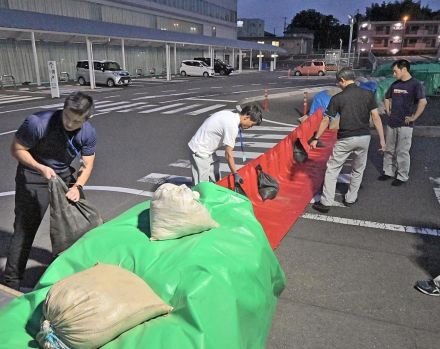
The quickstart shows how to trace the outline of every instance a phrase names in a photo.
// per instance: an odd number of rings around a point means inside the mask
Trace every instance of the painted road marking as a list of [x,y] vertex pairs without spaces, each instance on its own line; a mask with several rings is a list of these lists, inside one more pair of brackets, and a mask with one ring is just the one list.
[[14,133],[18,130],[11,130],[13,131],[8,131],[1,133],[0,132],[0,136],[1,136],[9,134]]
[[[192,94],[190,93],[187,92],[183,93],[177,93],[173,94],[157,95],[153,96],[149,95],[148,96],[140,97],[132,99],[133,100],[149,99],[165,97],[174,96],[185,95]],[[145,94],[144,92],[143,94]]]
[[223,102],[236,103],[239,101],[235,100],[224,100],[216,99],[200,98],[191,97],[189,98],[184,98],[187,100],[195,100],[206,101]]
[[194,104],[186,106],[180,108],[169,111],[162,112],[162,114],[173,114],[190,109],[196,108],[197,107],[202,105],[200,104]]
[[167,174],[157,173],[150,173],[150,174],[146,176],[139,179],[138,182],[150,183],[156,185],[161,185],[165,183],[172,183],[178,185],[184,184],[191,185],[192,181],[192,177],[180,176]]
[[307,219],[316,220],[334,223],[347,225],[364,227],[376,229],[403,232],[409,233],[436,236],[440,236],[440,229],[435,229],[400,225],[361,220],[339,217],[317,214],[305,213],[300,217]]
[[24,102],[38,99],[42,99],[46,97],[29,97],[27,98],[17,98],[1,101],[3,100],[0,100],[0,104],[4,104],[16,102],[20,102],[20,101]]
[[205,112],[220,108],[225,106],[227,105],[221,104],[217,104],[204,108],[198,110],[186,114],[194,116],[201,114]]
[[[144,191],[144,190],[128,188],[124,187],[102,186],[84,186],[85,191],[86,190],[97,191],[102,191],[117,192],[130,194],[143,196],[148,197],[152,197],[154,193],[149,191]],[[0,193],[0,197],[8,196],[12,196],[15,195],[15,191],[11,191],[7,192],[4,192]]]
[[142,114],[150,113],[163,110],[172,108],[178,106],[182,105],[184,103],[176,103],[174,104],[173,104],[165,106],[154,108],[153,109],[140,111],[139,113],[144,113]]

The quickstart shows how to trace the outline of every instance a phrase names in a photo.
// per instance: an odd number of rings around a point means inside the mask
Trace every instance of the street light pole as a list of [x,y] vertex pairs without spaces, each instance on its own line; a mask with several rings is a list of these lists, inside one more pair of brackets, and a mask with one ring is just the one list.
[[404,16],[403,19],[404,23],[403,26],[401,42],[401,53],[403,53],[404,42],[404,38],[406,27],[406,23],[409,17],[408,16]]
[[350,23],[350,33],[349,38],[348,55],[348,66],[350,66],[350,56],[351,52],[352,38],[353,30],[354,18],[350,15],[348,15],[348,16]]

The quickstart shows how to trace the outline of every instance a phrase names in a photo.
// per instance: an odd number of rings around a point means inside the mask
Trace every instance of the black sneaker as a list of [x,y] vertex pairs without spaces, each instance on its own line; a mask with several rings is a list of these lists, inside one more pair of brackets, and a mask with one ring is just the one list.
[[415,288],[421,292],[428,295],[435,296],[440,296],[440,287],[435,284],[434,280],[422,280],[417,282],[415,285]]
[[385,174],[383,174],[381,175],[377,178],[379,181],[384,181],[394,178]]
[[393,186],[400,186],[404,184],[405,182],[400,180],[396,178],[396,179],[393,180],[391,184]]
[[357,203],[358,199],[357,199],[353,202],[348,202],[345,200],[345,196],[343,199],[343,203],[346,207],[350,207]]
[[312,206],[314,209],[322,213],[328,213],[330,209],[330,206],[323,205],[322,203],[318,201],[319,202],[315,202]]

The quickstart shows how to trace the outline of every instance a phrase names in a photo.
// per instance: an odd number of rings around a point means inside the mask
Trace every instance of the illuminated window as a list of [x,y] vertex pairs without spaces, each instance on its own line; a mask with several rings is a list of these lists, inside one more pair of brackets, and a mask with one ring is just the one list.
[[272,46],[280,47],[279,46],[279,41],[272,41]]

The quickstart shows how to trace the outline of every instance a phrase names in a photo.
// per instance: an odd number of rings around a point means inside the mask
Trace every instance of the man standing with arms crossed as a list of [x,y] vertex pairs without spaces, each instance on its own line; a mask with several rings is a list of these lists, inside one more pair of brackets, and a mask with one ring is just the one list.
[[[91,97],[78,91],[66,97],[63,110],[38,112],[28,117],[18,129],[11,144],[11,153],[18,161],[16,177],[15,213],[14,232],[10,246],[4,274],[4,283],[11,288],[18,290],[25,271],[26,265],[35,236],[49,203],[48,181],[52,177],[59,175],[70,187],[66,195],[67,199],[76,202],[83,196],[82,188],[90,177],[93,167],[95,155],[96,139],[95,128],[87,121],[93,114],[93,101]],[[81,169],[76,181],[73,175],[76,170],[70,166],[76,156],[80,157]]]
[[219,159],[215,153],[220,147],[225,146],[225,157],[231,172],[233,174],[235,184],[240,184],[244,181],[237,172],[235,164],[233,151],[237,135],[241,129],[247,129],[256,125],[260,125],[262,121],[262,111],[256,104],[249,106],[245,106],[240,112],[226,111],[219,111],[207,118],[197,131],[188,144],[191,153],[190,158],[194,185],[204,181],[210,181],[215,182],[220,179],[219,164]]
[[353,153],[351,177],[348,191],[343,199],[345,206],[352,206],[357,200],[358,192],[366,165],[369,145],[371,137],[369,126],[370,114],[379,136],[381,152],[385,149],[385,144],[382,124],[377,109],[377,105],[372,93],[355,85],[355,76],[354,71],[348,68],[342,68],[336,75],[337,82],[343,91],[332,97],[316,135],[312,139],[310,145],[312,149],[316,149],[319,138],[327,128],[331,118],[340,115],[340,123],[338,131],[338,139],[333,149],[332,155],[328,161],[321,201],[313,204],[313,208],[322,213],[327,213],[332,205],[334,200],[337,178],[347,158]]
[[423,112],[427,104],[423,87],[420,82],[411,76],[410,71],[410,63],[406,60],[398,60],[392,64],[393,74],[397,79],[390,87],[385,95],[385,112],[389,116],[386,131],[386,148],[384,153],[383,168],[383,173],[378,179],[383,181],[394,178],[391,184],[394,186],[400,186],[409,180],[410,160],[410,151],[412,140],[413,125]]

